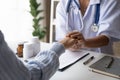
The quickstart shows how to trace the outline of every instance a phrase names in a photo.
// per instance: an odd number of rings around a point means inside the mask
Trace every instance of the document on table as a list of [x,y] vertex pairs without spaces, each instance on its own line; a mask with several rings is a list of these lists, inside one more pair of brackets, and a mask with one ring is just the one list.
[[[86,54],[88,54],[84,51],[78,51],[74,52],[67,50],[66,51],[66,52],[61,55],[59,59],[60,61],[60,63],[59,70],[62,71],[69,67],[75,63],[79,60],[80,60],[85,57],[85,54],[87,56]],[[83,56],[84,56],[84,57],[83,57]]]

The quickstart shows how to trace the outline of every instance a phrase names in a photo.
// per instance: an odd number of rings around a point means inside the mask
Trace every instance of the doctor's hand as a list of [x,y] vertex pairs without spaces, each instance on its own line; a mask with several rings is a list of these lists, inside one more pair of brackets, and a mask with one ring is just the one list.
[[76,39],[68,37],[66,37],[60,41],[59,42],[64,45],[65,48],[67,49],[73,46],[77,41]]
[[83,48],[85,42],[86,42],[83,35],[81,35],[83,34],[77,31],[74,31],[69,33],[65,36],[68,37],[69,37],[77,40],[75,44],[70,48],[70,50],[75,51],[77,51],[81,49],[82,48]]

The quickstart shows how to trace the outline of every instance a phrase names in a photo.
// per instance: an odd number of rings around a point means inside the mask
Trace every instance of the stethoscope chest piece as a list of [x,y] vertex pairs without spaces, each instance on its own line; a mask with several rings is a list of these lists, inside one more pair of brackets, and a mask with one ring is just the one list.
[[91,29],[93,32],[97,32],[98,30],[98,25],[97,24],[93,24],[91,27]]

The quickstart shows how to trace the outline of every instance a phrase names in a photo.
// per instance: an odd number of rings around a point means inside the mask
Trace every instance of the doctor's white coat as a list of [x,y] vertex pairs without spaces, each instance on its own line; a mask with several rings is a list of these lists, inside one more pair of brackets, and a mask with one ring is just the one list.
[[[56,40],[59,40],[65,37],[66,34],[71,31],[76,30],[80,31],[84,36],[87,40],[87,38],[91,38],[100,35],[106,35],[110,40],[109,44],[110,45],[99,48],[92,48],[87,50],[90,50],[105,53],[113,54],[112,45],[114,41],[119,40],[120,40],[120,0],[90,0],[90,2],[86,11],[84,15],[85,16],[80,16],[79,10],[77,6],[74,1],[75,0],[72,0],[72,2],[70,6],[69,13],[66,11],[68,7],[67,7],[69,0],[60,0],[59,4],[57,5],[56,16]],[[99,23],[98,21],[99,28],[97,32],[92,31],[91,26],[94,24],[95,20],[96,8],[96,4],[100,4],[100,10]],[[76,0],[78,4],[78,0]],[[82,25],[83,22],[83,27]]]

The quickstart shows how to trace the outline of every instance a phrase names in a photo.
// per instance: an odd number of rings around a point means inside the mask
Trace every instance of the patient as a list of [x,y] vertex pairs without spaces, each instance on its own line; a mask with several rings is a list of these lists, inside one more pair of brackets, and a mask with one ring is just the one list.
[[8,46],[4,39],[4,37],[1,31],[0,32],[0,80],[46,80],[50,79],[51,76],[55,73],[58,68],[59,64],[59,60],[58,60],[60,55],[65,52],[65,49],[67,49],[75,44],[76,40],[77,39],[71,39],[73,38],[66,37],[62,40],[58,42],[54,43],[50,49],[39,53],[35,58],[34,60],[27,62],[29,63],[24,64],[16,57],[12,51]]

